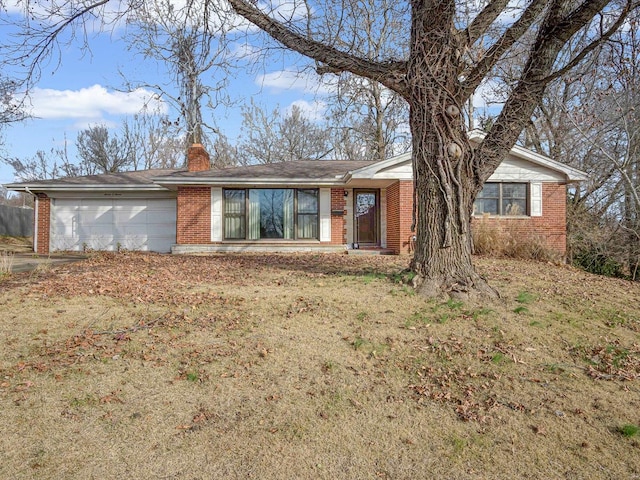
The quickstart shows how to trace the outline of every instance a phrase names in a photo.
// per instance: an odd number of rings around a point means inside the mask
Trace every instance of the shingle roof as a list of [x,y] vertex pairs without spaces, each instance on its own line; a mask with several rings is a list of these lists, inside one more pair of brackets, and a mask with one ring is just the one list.
[[50,180],[45,180],[29,181],[4,185],[7,187],[15,187],[26,186],[30,188],[62,186],[83,186],[88,187],[98,185],[105,186],[112,185],[116,186],[127,185],[154,185],[155,183],[152,179],[171,174],[180,171],[175,169],[151,169],[128,172],[124,172],[74,177],[68,177]]
[[[375,161],[350,161],[328,160],[318,160],[314,161],[296,161],[254,165],[196,172],[179,171],[169,175],[165,175],[166,179],[187,179],[191,180],[198,179],[235,179],[240,180],[266,178],[277,178],[285,180],[296,179],[331,179],[340,178],[350,171],[375,163]],[[158,183],[164,183],[160,179]]]
[[63,178],[51,180],[43,180],[15,183],[4,185],[11,189],[23,190],[26,188],[35,190],[62,189],[66,190],[87,189],[94,187],[103,189],[116,188],[156,187],[162,189],[161,185],[178,185],[183,181],[188,184],[201,181],[208,183],[216,181],[236,180],[241,182],[245,180],[258,179],[280,180],[285,183],[290,180],[315,181],[331,181],[343,178],[349,172],[376,163],[375,161],[346,161],[318,160],[316,161],[300,161],[253,165],[195,172],[173,169],[157,169]]

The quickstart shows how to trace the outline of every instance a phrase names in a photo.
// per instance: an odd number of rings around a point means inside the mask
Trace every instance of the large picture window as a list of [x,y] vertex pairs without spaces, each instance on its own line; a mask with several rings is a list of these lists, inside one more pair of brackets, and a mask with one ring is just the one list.
[[528,214],[528,184],[524,183],[495,183],[489,182],[484,185],[482,190],[478,195],[474,204],[474,215],[479,215],[486,214],[508,216],[523,216]]
[[318,239],[318,223],[319,199],[318,189],[224,189],[224,211],[225,239],[245,239],[249,240],[272,239],[292,240],[297,239]]

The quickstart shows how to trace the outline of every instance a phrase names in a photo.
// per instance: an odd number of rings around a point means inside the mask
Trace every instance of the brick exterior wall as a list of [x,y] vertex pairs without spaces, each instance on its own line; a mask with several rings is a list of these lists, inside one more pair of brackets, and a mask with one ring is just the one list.
[[51,199],[42,193],[37,193],[38,203],[38,210],[34,218],[34,222],[38,222],[35,226],[35,230],[37,233],[37,254],[48,254],[50,245],[50,232],[51,210]]
[[412,253],[412,238],[414,234],[411,230],[413,206],[413,181],[398,181],[387,188],[387,248],[393,251],[397,254],[405,254]]
[[331,214],[331,244],[342,245],[347,242],[346,235],[346,223],[345,214],[346,202],[347,200],[344,195],[345,190],[342,188],[331,188],[331,212],[339,210],[343,212],[342,215],[337,215]]
[[[562,183],[542,183],[542,216],[536,217],[509,218],[497,216],[477,218],[472,219],[472,227],[482,221],[490,222],[502,230],[523,238],[536,239],[541,239],[548,249],[552,250],[563,256],[566,254],[566,243],[567,239],[566,224],[566,185]],[[387,188],[387,247],[398,254],[412,253],[411,237],[415,234],[411,231],[413,198],[413,185],[411,181],[400,181]]]
[[480,222],[487,222],[491,225],[495,225],[500,230],[524,239],[541,239],[547,248],[554,251],[563,256],[566,254],[566,243],[567,239],[566,224],[566,184],[560,183],[542,183],[542,216],[534,217],[510,218],[492,216],[480,218],[476,217],[472,222],[472,228]]
[[211,187],[178,187],[177,206],[177,211],[176,240],[177,244],[206,244],[211,243]]

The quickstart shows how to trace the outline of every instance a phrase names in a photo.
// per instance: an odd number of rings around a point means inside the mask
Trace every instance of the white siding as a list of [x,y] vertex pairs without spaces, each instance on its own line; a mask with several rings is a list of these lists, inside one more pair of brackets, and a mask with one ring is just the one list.
[[564,181],[565,177],[562,173],[550,169],[546,167],[519,159],[508,157],[498,167],[488,180],[488,182],[502,181],[505,182],[523,182]]
[[375,179],[393,179],[408,180],[412,179],[413,174],[412,163],[410,159],[400,164],[380,171],[379,171],[372,177]]
[[222,188],[211,188],[211,242],[218,242],[222,241]]
[[320,241],[329,242],[331,241],[331,188],[320,188]]

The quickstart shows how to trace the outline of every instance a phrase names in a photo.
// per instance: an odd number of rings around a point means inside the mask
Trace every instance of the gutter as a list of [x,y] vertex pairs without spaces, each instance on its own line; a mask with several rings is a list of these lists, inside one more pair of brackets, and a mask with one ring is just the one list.
[[132,184],[121,185],[115,184],[87,185],[43,185],[29,184],[25,185],[17,184],[9,184],[4,186],[9,190],[18,192],[23,191],[34,195],[32,189],[39,192],[72,192],[113,191],[168,191],[163,186],[156,184],[146,184],[148,185]]

